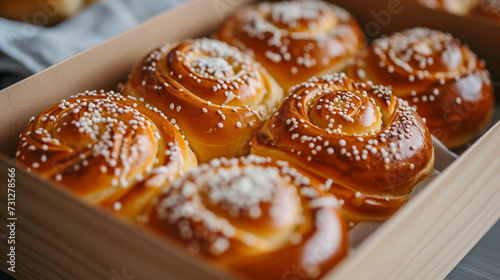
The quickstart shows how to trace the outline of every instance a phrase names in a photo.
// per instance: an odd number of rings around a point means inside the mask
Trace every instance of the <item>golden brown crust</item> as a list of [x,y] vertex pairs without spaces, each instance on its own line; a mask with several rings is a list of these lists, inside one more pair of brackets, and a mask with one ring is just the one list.
[[196,158],[176,127],[169,122],[156,108],[146,106],[132,98],[111,92],[88,91],[62,101],[41,113],[37,118],[33,117],[25,130],[21,135],[16,156],[17,163],[38,174],[60,185],[88,202],[104,206],[128,216],[134,216],[142,210],[154,194],[181,174],[196,164]]
[[136,65],[129,76],[124,92],[137,97],[159,108],[173,121],[177,123],[196,154],[200,162],[206,162],[213,158],[224,156],[229,157],[247,154],[249,150],[248,144],[252,135],[265,121],[274,108],[282,100],[283,91],[265,70],[244,54],[222,42],[210,39],[197,39],[166,45],[152,52]]
[[18,1],[4,0],[0,0],[0,16],[10,19],[38,25],[49,26],[53,25],[65,19],[74,15],[82,9],[85,5],[85,0],[24,0]]
[[378,220],[387,218],[406,202],[408,196],[415,184],[425,178],[433,167],[434,159],[431,136],[422,120],[406,102],[393,96],[387,88],[357,81],[346,78],[344,74],[336,74],[314,79],[292,88],[289,95],[270,119],[255,135],[252,141],[251,153],[270,156],[297,164],[304,171],[324,181],[323,187],[331,192],[338,198],[343,200],[343,209],[350,220]]
[[470,13],[471,15],[478,16],[492,20],[496,22],[497,24],[500,23],[500,1],[498,0],[479,0],[479,2]]
[[412,0],[418,3],[429,8],[443,10],[447,12],[459,15],[465,15],[469,13],[474,7],[479,0]]
[[478,59],[476,55],[449,34],[422,28],[415,28],[375,40],[367,50],[348,71],[349,76],[372,81],[377,84],[391,86],[394,94],[408,101],[410,105],[415,106],[420,115],[425,118],[430,131],[434,135],[449,148],[457,148],[469,141],[488,124],[492,114],[494,99],[490,76],[484,67],[484,63]]
[[251,155],[243,158],[216,159],[195,169],[163,192],[144,219],[146,226],[163,236],[177,241],[192,253],[199,254],[215,264],[226,268],[246,277],[254,279],[280,279],[285,276],[295,276],[299,273],[310,279],[317,279],[327,272],[347,254],[348,247],[347,236],[347,228],[338,210],[338,202],[334,197],[319,190],[319,182],[305,177],[287,163]]
[[338,72],[345,67],[347,62],[359,50],[365,46],[363,33],[355,19],[345,10],[335,5],[320,1],[285,1],[272,3],[261,3],[239,11],[226,20],[216,37],[243,50],[249,51],[276,79],[285,90],[316,75]]

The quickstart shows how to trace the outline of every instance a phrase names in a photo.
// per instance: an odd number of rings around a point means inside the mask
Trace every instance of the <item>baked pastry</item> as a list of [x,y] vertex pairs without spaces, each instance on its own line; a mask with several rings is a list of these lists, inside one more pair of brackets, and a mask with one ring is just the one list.
[[459,15],[467,15],[474,7],[479,0],[412,0],[424,6],[432,9],[436,9],[443,10],[447,12]]
[[352,222],[367,220],[384,220],[401,207],[407,200],[414,186],[426,177],[433,168],[434,156],[431,135],[422,120],[404,100],[394,97],[387,88],[346,78],[344,73],[312,78],[306,82],[291,88],[289,96],[285,99],[277,111],[255,135],[252,141],[251,153],[288,161],[299,166],[300,171],[324,181],[323,188],[331,192],[341,201],[344,214]]
[[344,69],[348,61],[361,49],[365,47],[364,36],[357,22],[349,12],[338,6],[321,1],[285,1],[272,3],[264,2],[241,10],[230,17],[224,22],[216,37],[228,43],[253,54],[256,60],[262,64],[276,79],[284,89],[308,80],[311,76],[339,72]]
[[19,1],[5,0],[0,0],[0,16],[13,20],[26,22],[37,25],[50,26],[55,24],[69,17],[74,15],[82,9],[85,5],[85,0],[23,0]]
[[500,0],[479,0],[478,4],[472,9],[470,14],[473,15],[478,16],[495,21],[496,23],[500,23]]
[[350,76],[372,81],[376,84],[391,86],[393,94],[408,101],[410,105],[415,106],[419,114],[426,119],[426,123],[431,133],[435,136],[450,149],[460,147],[470,140],[487,125],[492,115],[494,100],[490,76],[483,63],[467,46],[463,45],[449,34],[424,28],[414,28],[374,40],[371,45],[366,51],[354,64],[347,73]]
[[117,93],[100,91],[89,91],[75,95],[49,108],[36,117],[31,119],[25,131],[21,134],[15,159],[19,165],[26,167],[28,171],[36,173],[60,185],[88,202],[108,207],[115,211],[132,217],[139,214],[161,187],[167,185],[181,174],[196,165],[196,158],[176,127],[172,124],[155,108],[143,104],[130,97],[125,97]]
[[124,94],[135,96],[161,109],[170,120],[178,125],[201,162],[207,162],[213,158],[238,156],[248,154],[251,135],[263,124],[273,110],[283,98],[283,91],[266,70],[235,48],[216,40],[203,38],[194,40],[187,40],[179,43],[167,44],[151,52],[134,67],[125,86]]
[[336,198],[319,190],[319,183],[302,175],[285,162],[251,155],[246,157],[227,159],[216,159],[193,170],[164,191],[143,219],[146,226],[163,236],[177,241],[190,252],[201,255],[216,265],[229,269],[247,278],[256,279],[290,279],[299,275],[305,279],[316,279],[323,275],[346,255],[348,248],[346,226],[337,208],[338,202]]

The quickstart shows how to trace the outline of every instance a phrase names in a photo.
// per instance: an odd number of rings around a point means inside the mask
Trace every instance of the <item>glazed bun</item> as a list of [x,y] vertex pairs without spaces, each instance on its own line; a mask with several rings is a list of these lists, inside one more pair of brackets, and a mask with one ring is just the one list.
[[196,165],[196,158],[176,126],[169,122],[167,118],[155,108],[144,105],[133,98],[123,96],[117,93],[101,91],[89,91],[75,95],[49,108],[36,117],[32,118],[28,126],[21,135],[16,155],[17,163],[66,189],[89,203],[100,205],[130,217],[138,215],[160,189],[188,170]]
[[347,78],[344,74],[334,74],[312,79],[292,88],[288,96],[266,124],[253,136],[251,153],[287,161],[298,166],[300,171],[322,181],[324,190],[329,191],[341,200],[343,213],[350,221],[377,220],[387,219],[407,201],[414,186],[426,177],[433,168],[434,156],[431,135],[420,117],[404,100],[394,97],[386,87],[366,83]]
[[418,3],[429,8],[443,10],[447,12],[459,15],[467,15],[476,5],[479,0],[412,0]]
[[179,126],[198,158],[200,162],[207,162],[214,158],[241,156],[249,153],[249,143],[252,135],[265,121],[283,98],[283,91],[268,72],[258,64],[237,49],[217,40],[203,38],[168,44],[153,51],[145,57],[134,67],[125,86],[124,94],[134,96],[160,109],[168,117]]
[[321,1],[285,1],[271,3],[265,2],[240,10],[226,20],[216,35],[217,38],[248,52],[270,72],[285,90],[296,84],[307,81],[311,76],[338,72],[344,69],[348,61],[361,49],[365,46],[363,34],[357,22],[351,14],[339,6]]
[[190,252],[201,256],[216,265],[230,270],[246,278],[257,279],[279,279],[299,274],[310,279],[318,279],[327,272],[347,254],[348,244],[347,228],[338,208],[338,202],[334,197],[318,189],[320,183],[304,176],[286,162],[251,155],[246,157],[227,159],[214,159],[208,164],[202,165],[177,181],[157,198],[144,220],[146,226],[162,236],[176,241]]
[[390,86],[394,95],[404,99],[412,106],[416,108],[418,113],[426,119],[426,123],[431,133],[435,136],[449,148],[453,149],[463,145],[472,139],[486,127],[491,118],[494,102],[493,90],[490,76],[483,62],[466,46],[449,34],[424,28],[414,28],[374,40],[371,45],[347,72],[349,76],[355,77],[378,84]]
[[17,1],[7,0],[0,0],[0,16],[8,19],[26,22],[37,25],[50,26],[76,14],[85,6],[86,1],[82,0],[21,0]]
[[478,4],[472,9],[470,14],[474,16],[477,16],[482,18],[491,20],[496,23],[500,23],[500,1],[498,0],[479,0]]

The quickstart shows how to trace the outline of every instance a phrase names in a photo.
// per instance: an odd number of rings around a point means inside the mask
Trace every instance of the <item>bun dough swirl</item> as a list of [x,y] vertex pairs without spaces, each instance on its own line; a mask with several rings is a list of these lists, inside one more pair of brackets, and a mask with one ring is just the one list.
[[178,125],[201,162],[206,162],[213,158],[224,156],[229,157],[243,155],[249,153],[249,143],[251,136],[264,122],[283,97],[283,91],[266,71],[243,53],[225,43],[210,39],[197,39],[166,45],[153,51],[134,67],[125,86],[125,93],[136,97],[161,109],[172,121]]
[[285,90],[316,75],[338,72],[344,69],[348,61],[361,49],[365,47],[364,36],[356,20],[345,10],[335,5],[320,1],[284,1],[272,3],[261,3],[242,10],[227,19],[217,34],[217,38],[248,52],[252,53],[257,61],[261,63],[276,79]]
[[196,165],[196,158],[178,130],[164,115],[155,108],[141,103],[133,98],[123,96],[114,92],[96,91],[85,91],[47,109],[38,116],[31,119],[25,131],[21,134],[16,155],[16,163],[60,185],[88,202],[101,205],[130,216],[138,214],[158,191],[160,186],[165,186],[187,170]]
[[386,219],[406,202],[413,187],[427,176],[433,167],[434,157],[431,136],[421,119],[406,102],[393,96],[387,88],[346,78],[345,74],[335,74],[311,79],[307,82],[293,87],[279,109],[253,138],[251,152],[258,155],[266,155],[282,160],[286,160],[301,167],[300,170],[324,181],[323,188],[330,191],[343,203],[342,207],[347,217],[352,221]]
[[346,226],[337,208],[338,202],[334,197],[319,190],[317,181],[306,178],[285,162],[250,155],[246,157],[227,159],[214,159],[208,164],[201,165],[166,189],[151,208],[145,223],[147,227],[162,235],[175,240],[192,253],[201,255],[211,262],[251,279],[279,279],[299,274],[308,279],[316,279],[323,275],[346,255],[348,248]]
[[414,28],[375,40],[367,51],[355,64],[350,70],[348,74],[366,80],[370,80],[374,83],[390,86],[395,95],[408,101],[410,105],[415,106],[420,115],[426,119],[426,123],[431,133],[435,136],[449,148],[457,148],[469,141],[488,124],[491,117],[494,101],[492,86],[489,74],[484,67],[484,63],[467,47],[448,34],[423,28]]

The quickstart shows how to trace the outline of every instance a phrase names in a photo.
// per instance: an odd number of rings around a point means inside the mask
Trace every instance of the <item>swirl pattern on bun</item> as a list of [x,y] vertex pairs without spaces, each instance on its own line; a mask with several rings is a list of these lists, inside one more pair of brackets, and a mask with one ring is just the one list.
[[196,165],[196,158],[176,126],[169,122],[167,118],[155,108],[141,103],[134,98],[126,97],[114,92],[96,91],[88,91],[73,96],[47,109],[37,117],[33,117],[25,130],[20,136],[16,157],[17,163],[38,174],[60,185],[88,202],[101,205],[130,216],[137,215],[160,189],[188,170]]
[[235,48],[216,40],[202,38],[165,45],[153,51],[138,63],[132,71],[125,86],[125,94],[132,95],[162,110],[166,116],[179,126],[201,163],[206,162],[214,158],[240,156],[248,153],[251,135],[266,121],[272,111],[283,98],[283,91],[265,69]]
[[348,71],[348,75],[392,87],[393,94],[408,101],[410,105],[415,106],[419,114],[426,119],[426,123],[431,133],[435,136],[449,148],[457,148],[469,141],[486,126],[491,118],[494,102],[493,91],[490,76],[482,61],[466,46],[449,34],[424,28],[413,28],[381,38],[375,40],[367,50],[354,64]]
[[386,219],[405,203],[414,186],[428,175],[433,166],[434,158],[431,136],[422,120],[404,100],[394,97],[388,89],[384,87],[349,79],[343,74],[335,74],[312,79],[292,88],[289,95],[270,119],[253,137],[251,153],[259,155],[265,155],[296,164],[304,172],[323,181],[323,188],[331,192],[343,203],[342,208],[347,217],[353,221]]
[[365,46],[364,36],[356,20],[345,10],[339,6],[321,1],[284,1],[272,3],[266,2],[243,9],[227,19],[217,34],[217,38],[248,52],[252,53],[257,61],[261,63],[276,79],[285,90],[316,75],[327,74],[341,71],[356,53]]

